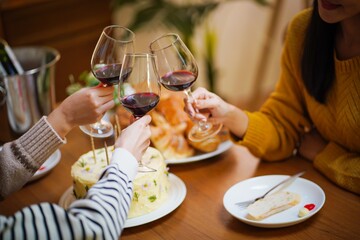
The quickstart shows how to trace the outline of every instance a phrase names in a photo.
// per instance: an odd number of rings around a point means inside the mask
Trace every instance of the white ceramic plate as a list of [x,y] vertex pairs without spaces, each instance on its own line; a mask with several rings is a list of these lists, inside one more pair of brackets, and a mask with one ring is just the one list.
[[[290,226],[304,221],[308,219],[318,212],[322,207],[325,201],[325,193],[319,186],[311,181],[301,178],[297,179],[285,190],[296,193],[301,195],[301,201],[299,204],[279,213],[273,215],[260,221],[251,220],[246,217],[247,213],[247,209],[241,209],[234,203],[241,201],[252,199],[262,195],[269,189],[289,176],[287,175],[267,175],[265,176],[255,177],[240,182],[232,186],[224,195],[223,202],[225,209],[234,217],[247,224],[254,226],[268,228],[276,228]],[[315,204],[315,208],[307,215],[301,218],[298,217],[299,210],[307,204],[311,204]]]
[[45,161],[39,169],[32,177],[29,181],[30,182],[38,179],[44,176],[50,172],[60,161],[61,157],[61,153],[59,149],[58,149]]
[[222,142],[215,151],[207,153],[199,154],[191,157],[180,159],[167,159],[165,160],[167,164],[180,164],[198,161],[202,160],[207,159],[220,154],[224,152],[230,148],[233,144],[232,142],[228,140],[229,141]]
[[[170,172],[169,177],[171,187],[169,193],[169,197],[165,203],[157,209],[145,215],[129,219],[125,223],[125,228],[133,227],[145,224],[156,220],[170,213],[176,209],[182,203],[185,198],[186,194],[186,187],[183,181],[178,177]],[[66,190],[59,200],[59,205],[66,209],[75,199],[72,193],[73,189],[71,186],[70,188]]]

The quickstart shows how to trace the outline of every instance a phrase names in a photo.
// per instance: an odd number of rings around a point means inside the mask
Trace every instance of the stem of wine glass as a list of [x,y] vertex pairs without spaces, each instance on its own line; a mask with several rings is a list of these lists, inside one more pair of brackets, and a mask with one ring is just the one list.
[[[184,90],[184,91],[187,97],[192,103],[193,108],[196,113],[199,113],[199,111],[197,107],[196,106],[196,101],[192,95],[192,92],[190,88],[188,88]],[[199,131],[205,131],[210,127],[207,121],[207,119],[202,119],[197,122],[199,129]]]
[[[138,172],[144,172],[142,173],[151,172],[156,172],[157,170],[146,165],[142,162],[142,160],[141,158],[138,162]],[[135,120],[136,121],[142,117],[138,116],[137,117],[133,115],[133,116]]]

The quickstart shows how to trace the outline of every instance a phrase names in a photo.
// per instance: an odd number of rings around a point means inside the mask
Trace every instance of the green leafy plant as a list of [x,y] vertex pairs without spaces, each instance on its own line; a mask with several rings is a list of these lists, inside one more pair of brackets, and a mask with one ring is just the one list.
[[78,81],[75,81],[75,79],[73,75],[69,75],[70,85],[67,86],[66,91],[67,94],[70,95],[84,87],[98,86],[97,85],[101,82],[94,77],[92,73],[88,71],[85,71],[81,73],[78,78]]
[[[206,20],[209,14],[213,11],[221,4],[235,0],[216,1],[204,0],[203,2],[191,3],[192,2],[180,4],[169,0],[113,0],[112,5],[114,9],[120,9],[131,6],[135,11],[134,16],[128,27],[134,31],[144,27],[155,26],[160,24],[164,25],[168,28],[177,30],[185,44],[187,45],[191,52],[195,53],[192,41],[196,28]],[[215,50],[217,46],[217,34],[206,27],[204,39],[205,53],[205,61],[206,73],[210,91],[215,91],[215,82],[217,73],[214,62],[216,57],[215,54]],[[269,4],[268,0],[252,0],[264,6]]]
[[[179,4],[170,0],[112,0],[112,6],[113,10],[120,10],[130,6],[135,11],[134,16],[127,27],[133,31],[136,31],[142,28],[147,27],[162,25],[170,29],[175,29],[180,34],[183,41],[187,45],[191,52],[196,53],[192,41],[196,28],[205,22],[210,13],[222,4],[238,0],[230,0],[216,1],[204,0],[203,2],[191,3],[191,2]],[[217,34],[207,26],[204,33],[204,39],[205,53],[204,57],[206,78],[208,82],[209,90],[215,92],[215,86],[217,75],[217,71],[215,65],[217,41]],[[85,86],[95,86],[100,83],[89,71],[85,71],[78,77],[78,81],[75,81],[74,76],[70,75],[70,84],[65,91],[70,95]],[[269,0],[250,0],[264,6],[269,5]],[[119,104],[115,90],[114,99],[116,104]]]

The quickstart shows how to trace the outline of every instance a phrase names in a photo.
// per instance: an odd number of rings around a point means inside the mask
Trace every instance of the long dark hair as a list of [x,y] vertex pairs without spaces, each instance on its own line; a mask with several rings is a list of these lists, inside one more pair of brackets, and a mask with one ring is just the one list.
[[323,21],[320,17],[318,11],[318,1],[314,0],[312,16],[305,36],[303,53],[301,61],[301,71],[304,84],[309,94],[315,98],[319,103],[325,103],[326,101],[327,94],[335,79],[335,69],[333,56],[335,45],[335,36],[336,24],[330,24]]

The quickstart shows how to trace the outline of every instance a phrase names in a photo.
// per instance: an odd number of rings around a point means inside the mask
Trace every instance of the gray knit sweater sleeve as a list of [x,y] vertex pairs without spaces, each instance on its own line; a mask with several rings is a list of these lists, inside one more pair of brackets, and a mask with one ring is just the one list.
[[46,117],[42,117],[32,128],[16,140],[5,144],[0,152],[0,200],[2,200],[11,193],[20,189],[34,174],[45,161],[61,144],[65,143],[65,140],[62,140],[47,121]]

